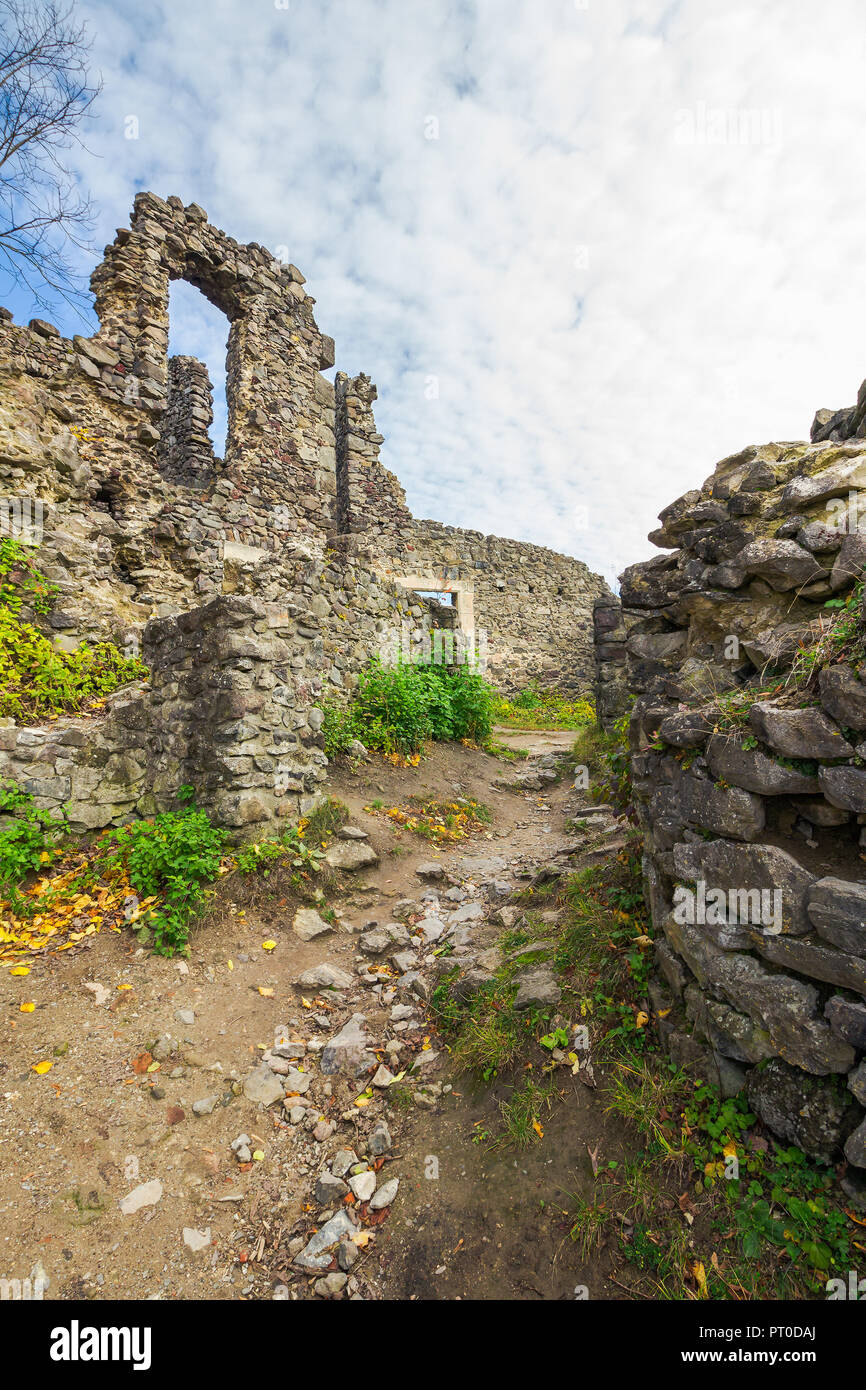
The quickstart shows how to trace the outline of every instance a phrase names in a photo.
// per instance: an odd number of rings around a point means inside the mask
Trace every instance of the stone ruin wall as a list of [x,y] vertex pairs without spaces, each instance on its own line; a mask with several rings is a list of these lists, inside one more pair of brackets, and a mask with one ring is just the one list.
[[[823,605],[849,594],[866,567],[866,529],[858,530],[866,497],[866,460],[859,407],[849,411],[818,413],[810,442],[754,447],[721,462],[704,484],[665,508],[650,539],[667,553],[624,571],[619,601],[603,597],[595,606],[598,709],[607,727],[629,708],[633,798],[644,840],[643,873],[657,941],[652,1003],[673,1059],[716,1082],[727,1096],[745,1090],[751,1107],[777,1134],[817,1157],[847,1159],[849,1192],[866,1192],[866,895],[866,672],[833,660],[805,682],[791,673],[815,652],[836,611]],[[781,891],[782,913],[745,923],[730,890]],[[721,890],[732,913],[697,912],[700,887]],[[725,717],[726,697],[739,693],[744,704],[738,721]],[[696,921],[690,922],[683,890],[692,891]]]
[[[25,534],[28,517],[36,523],[34,560],[60,592],[45,625],[60,650],[107,638],[149,664],[150,682],[116,694],[103,720],[62,719],[38,728],[0,727],[0,776],[13,776],[49,810],[67,803],[76,829],[94,829],[169,805],[179,784],[193,782],[204,804],[240,834],[280,814],[294,814],[321,790],[325,766],[317,701],[327,691],[348,691],[371,654],[423,649],[433,626],[485,630],[492,675],[512,689],[530,674],[585,694],[591,684],[590,604],[606,587],[578,561],[535,547],[413,519],[398,480],[378,461],[381,442],[371,410],[377,391],[365,376],[328,381],[321,372],[334,364],[334,342],[318,330],[303,275],[256,244],[242,245],[210,225],[201,207],[137,194],[130,227],[121,229],[91,278],[100,329],[91,337],[66,338],[42,319],[19,327],[0,309],[0,490],[3,534]],[[167,358],[169,285],[180,278],[199,288],[228,319],[227,380],[228,434],[224,459],[215,458],[209,435],[213,397],[205,366],[192,357]],[[432,589],[459,590],[456,611],[420,598],[405,581],[419,574]]]
[[108,714],[102,719],[61,718],[42,726],[0,727],[0,778],[11,778],[56,815],[64,807],[73,831],[89,831],[174,807],[177,788],[188,783],[196,787],[197,801],[240,838],[255,834],[268,821],[308,812],[322,790],[327,762],[322,748],[322,698],[351,690],[372,652],[387,654],[394,631],[407,631],[413,647],[430,640],[432,615],[416,596],[380,581],[370,567],[370,554],[357,544],[318,560],[301,551],[263,565],[253,560],[226,566],[225,592],[183,613],[151,619],[144,628],[142,653],[150,678],[118,691],[107,699]]

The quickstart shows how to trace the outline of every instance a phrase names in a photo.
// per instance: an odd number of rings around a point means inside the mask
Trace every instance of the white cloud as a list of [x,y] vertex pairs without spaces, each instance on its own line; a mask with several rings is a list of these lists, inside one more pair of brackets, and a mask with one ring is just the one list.
[[[752,441],[805,437],[815,407],[853,402],[861,370],[859,319],[864,297],[859,243],[866,201],[855,158],[863,122],[862,48],[866,30],[857,0],[838,0],[820,12],[791,0],[708,5],[706,0],[591,0],[587,10],[569,0],[444,0],[424,6],[400,0],[291,0],[287,12],[264,0],[189,0],[169,5],[84,0],[106,86],[80,173],[101,204],[105,239],[125,220],[136,187],[197,201],[234,237],[288,247],[317,299],[317,321],[337,341],[338,367],[369,372],[378,385],[386,463],[399,474],[417,514],[544,543],[580,556],[607,576],[651,552],[645,537],[660,507],[705,478],[720,457]],[[697,133],[721,111],[764,112],[764,143],[678,144],[689,111]],[[184,351],[212,350],[211,331],[185,310],[180,315]],[[123,118],[138,115],[140,139],[123,139]],[[424,399],[428,377],[439,377],[439,400]],[[589,529],[574,528],[580,506],[588,508]]]

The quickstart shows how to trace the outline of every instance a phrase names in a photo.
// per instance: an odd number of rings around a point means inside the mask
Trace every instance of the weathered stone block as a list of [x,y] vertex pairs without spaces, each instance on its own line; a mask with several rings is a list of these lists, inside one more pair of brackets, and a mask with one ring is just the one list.
[[832,877],[828,877],[817,881],[810,887],[807,908],[809,916],[819,935],[841,949],[866,958],[866,884],[853,882]]
[[757,702],[750,710],[749,723],[761,739],[778,753],[787,757],[813,760],[844,758],[853,754],[853,747],[844,737],[840,729],[820,710],[811,707],[795,709],[774,705],[770,702]]
[[730,784],[761,795],[770,796],[818,791],[818,775],[808,775],[796,769],[784,767],[758,749],[744,749],[736,736],[714,735],[707,746],[707,761],[713,776]]
[[827,800],[834,806],[862,813],[866,812],[866,770],[847,766],[819,768],[819,784]]
[[837,1157],[840,1149],[856,1122],[857,1110],[849,1097],[831,1084],[806,1075],[780,1059],[773,1059],[750,1073],[747,1082],[747,1092],[750,1106],[773,1132],[781,1138],[800,1147],[813,1158],[830,1161]]

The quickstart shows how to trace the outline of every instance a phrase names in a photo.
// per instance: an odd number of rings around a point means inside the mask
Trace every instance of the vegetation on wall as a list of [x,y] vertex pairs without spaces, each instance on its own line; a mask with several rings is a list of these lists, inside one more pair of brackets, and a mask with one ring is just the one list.
[[33,797],[12,783],[0,784],[0,884],[0,888],[7,889],[20,883],[28,874],[39,871],[45,865],[51,863],[67,831],[66,822],[35,806]]
[[[716,731],[731,734],[746,733],[750,711],[755,703],[768,699],[782,706],[803,707],[820,702],[818,680],[822,670],[841,662],[849,664],[856,675],[862,678],[866,672],[866,609],[864,605],[864,581],[858,581],[844,596],[828,600],[823,606],[827,616],[821,620],[819,631],[810,633],[803,641],[786,671],[781,671],[771,661],[743,687],[718,694],[711,702],[711,717]],[[747,747],[758,746],[753,738]]]
[[14,614],[19,614],[23,605],[27,605],[36,614],[45,615],[50,611],[57,590],[37,568],[27,547],[14,538],[5,538],[0,543],[0,607]]
[[0,714],[24,723],[61,714],[101,708],[101,699],[123,685],[148,674],[139,658],[125,656],[113,643],[103,642],[90,646],[84,642],[72,653],[60,652],[40,630],[18,616],[26,606],[37,616],[49,613],[56,590],[38,570],[23,544],[11,538],[0,542]]

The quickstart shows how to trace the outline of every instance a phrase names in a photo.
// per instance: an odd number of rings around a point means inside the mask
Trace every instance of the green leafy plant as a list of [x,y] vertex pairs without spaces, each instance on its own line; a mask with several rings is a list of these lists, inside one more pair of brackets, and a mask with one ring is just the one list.
[[405,756],[417,755],[425,740],[467,740],[482,744],[489,738],[492,729],[495,696],[493,690],[475,670],[464,666],[454,668],[432,664],[401,664],[386,668],[375,658],[360,675],[356,691],[349,705],[324,704],[323,736],[327,756],[348,752],[354,739],[360,740],[368,749]]
[[531,681],[527,686],[512,697],[501,695],[497,697],[494,712],[497,723],[516,728],[534,730],[553,729],[576,730],[595,723],[597,714],[590,701],[584,698],[574,700],[555,688],[543,687],[536,681]]
[[27,875],[52,861],[60,840],[68,831],[68,825],[64,814],[59,820],[46,811],[35,807],[33,797],[15,784],[0,784],[0,819],[10,818],[0,831],[0,883],[6,889],[21,882]]
[[834,1198],[832,1170],[809,1161],[800,1149],[774,1146],[772,1156],[749,1181],[736,1184],[742,1190],[734,1208],[734,1218],[742,1240],[743,1253],[752,1259],[758,1256],[763,1245],[770,1245],[784,1251],[792,1262],[805,1264],[809,1269],[823,1274],[832,1269],[846,1269],[851,1259],[851,1242],[846,1215]]
[[276,838],[248,844],[241,847],[233,856],[236,870],[243,875],[257,874],[267,878],[272,869],[279,864],[290,865],[293,869],[317,873],[324,858],[322,851],[305,840],[306,824],[303,820],[298,825],[289,828]]
[[181,811],[160,813],[152,820],[137,821],[109,832],[100,840],[94,868],[110,880],[113,874],[125,873],[133,892],[144,898],[154,897],[159,900],[144,917],[140,933],[150,939],[155,953],[165,955],[186,954],[189,926],[205,902],[205,885],[217,877],[226,833],[212,824],[207,813],[188,803]]
[[36,614],[45,615],[51,610],[57,589],[36,567],[28,548],[14,538],[7,538],[0,541],[0,606],[15,614],[19,613],[23,605],[28,605]]

